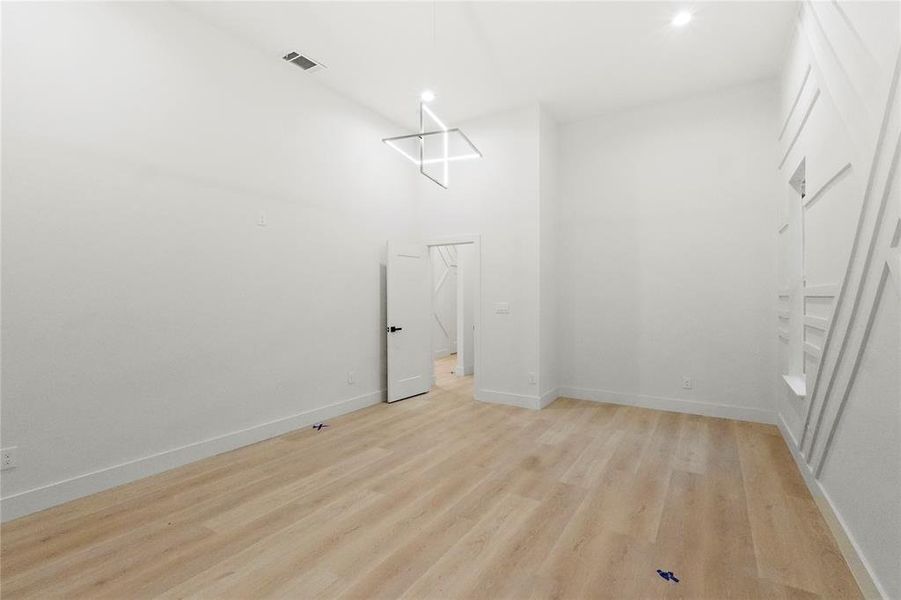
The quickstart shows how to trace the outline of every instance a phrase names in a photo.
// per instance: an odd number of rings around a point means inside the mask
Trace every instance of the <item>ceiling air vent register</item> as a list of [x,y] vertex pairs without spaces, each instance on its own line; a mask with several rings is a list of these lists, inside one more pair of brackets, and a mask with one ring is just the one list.
[[295,65],[307,72],[314,72],[327,68],[323,64],[315,61],[295,51],[290,51],[282,57],[285,61]]

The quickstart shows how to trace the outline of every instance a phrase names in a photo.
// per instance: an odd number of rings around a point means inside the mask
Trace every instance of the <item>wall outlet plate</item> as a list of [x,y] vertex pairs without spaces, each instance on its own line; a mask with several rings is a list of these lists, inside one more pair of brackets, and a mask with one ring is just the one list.
[[505,302],[499,302],[495,304],[495,314],[510,314],[510,308],[509,303]]
[[681,384],[682,389],[690,390],[693,386],[692,378],[687,376],[683,376],[682,379],[682,386]]
[[355,372],[353,371],[348,371],[347,374],[347,383],[350,384],[354,384],[355,382]]
[[0,449],[0,470],[4,470],[16,468],[18,465],[18,449],[15,445],[11,447]]

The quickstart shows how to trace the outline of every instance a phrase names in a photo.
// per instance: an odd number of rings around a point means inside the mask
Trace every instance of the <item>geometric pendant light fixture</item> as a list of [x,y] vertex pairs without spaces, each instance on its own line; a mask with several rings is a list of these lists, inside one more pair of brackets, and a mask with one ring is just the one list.
[[[419,167],[421,174],[445,189],[449,187],[451,162],[479,158],[483,155],[459,128],[448,128],[427,104],[436,98],[433,92],[426,90],[421,95],[419,118],[419,132],[395,137],[384,138],[381,140]],[[431,8],[432,65],[437,64],[437,2],[433,0]]]
[[481,158],[482,154],[463,132],[458,128],[448,128],[423,100],[420,104],[420,125],[418,133],[386,138],[381,140],[419,167],[421,174],[445,189],[449,187],[450,173],[450,163],[458,161]]

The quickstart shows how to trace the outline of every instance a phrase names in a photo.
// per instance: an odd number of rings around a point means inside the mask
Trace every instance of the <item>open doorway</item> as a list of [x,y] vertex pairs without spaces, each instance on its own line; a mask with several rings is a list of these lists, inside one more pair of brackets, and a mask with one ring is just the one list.
[[[386,309],[387,399],[389,403],[428,393],[446,390],[476,397],[481,370],[480,331],[481,298],[480,283],[480,238],[476,235],[437,239],[427,244],[401,241],[388,241],[385,273]],[[447,265],[453,264],[454,294],[453,318],[444,319],[441,330],[448,330],[446,348],[439,358],[444,360],[438,368],[457,380],[442,379],[442,388],[436,389],[437,381],[435,363],[437,343],[432,340],[436,325],[432,302],[433,290],[432,247],[455,246],[455,251],[435,255],[436,260],[454,259]]]
[[468,239],[434,241],[428,245],[432,296],[431,309],[431,358],[433,366],[432,392],[449,391],[473,394],[476,371],[476,343],[479,300],[478,279],[478,242]]

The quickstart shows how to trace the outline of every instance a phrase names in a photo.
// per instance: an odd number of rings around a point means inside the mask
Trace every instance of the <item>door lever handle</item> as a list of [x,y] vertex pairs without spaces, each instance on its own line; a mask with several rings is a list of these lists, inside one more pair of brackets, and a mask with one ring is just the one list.
[[388,332],[392,332],[391,333],[402,330],[404,328],[400,327],[391,326],[386,328]]

